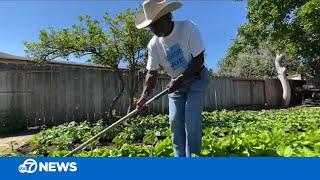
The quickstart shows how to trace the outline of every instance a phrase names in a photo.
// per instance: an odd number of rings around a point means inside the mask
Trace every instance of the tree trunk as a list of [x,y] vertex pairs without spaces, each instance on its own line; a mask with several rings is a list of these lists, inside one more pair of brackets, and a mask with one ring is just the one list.
[[290,103],[291,95],[291,88],[288,80],[286,74],[286,69],[285,67],[281,67],[280,61],[284,56],[284,54],[278,54],[277,52],[275,60],[275,65],[278,76],[278,80],[279,79],[282,86],[283,91],[282,98],[282,106],[284,107],[288,107]]
[[108,119],[111,120],[114,118],[112,112],[114,108],[116,101],[120,98],[124,91],[125,87],[124,81],[123,78],[122,73],[117,67],[116,72],[118,76],[119,81],[120,79],[120,86],[121,88],[119,92],[113,99],[109,106],[108,115]]

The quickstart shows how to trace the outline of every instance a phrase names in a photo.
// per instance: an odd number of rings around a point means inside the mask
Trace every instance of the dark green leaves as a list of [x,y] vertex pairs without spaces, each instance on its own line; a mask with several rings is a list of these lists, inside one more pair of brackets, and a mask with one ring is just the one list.
[[[250,56],[254,55],[252,48],[257,48],[262,44],[268,43],[274,53],[284,53],[292,59],[299,61],[298,65],[303,69],[303,73],[307,73],[311,75],[315,75],[319,73],[320,65],[320,26],[319,22],[320,16],[320,0],[292,0],[288,1],[270,0],[248,0],[248,21],[238,29],[238,37],[234,44],[232,44],[227,53],[227,56],[221,61],[221,72],[233,73],[232,68],[236,67],[236,62],[240,59],[238,54],[246,54]],[[275,58],[275,56],[270,56],[270,60]],[[267,75],[262,72],[260,74],[264,76]],[[241,46],[237,43],[241,41]],[[240,67],[245,71],[245,67]]]
[[[293,108],[295,109],[252,111],[225,111],[203,112],[204,125],[201,156],[282,156],[286,157],[293,156],[300,156],[304,157],[315,156],[320,156],[320,110],[309,108]],[[136,117],[130,121],[128,125],[121,125],[110,131],[98,141],[75,156],[77,156],[161,156],[173,156],[170,128],[168,122],[168,116],[159,115],[157,116]],[[38,156],[48,155],[53,156],[63,156],[70,150],[100,131],[105,127],[100,120],[92,126],[87,122],[83,122],[79,124],[72,122],[44,130],[37,134],[29,144],[30,154]]]

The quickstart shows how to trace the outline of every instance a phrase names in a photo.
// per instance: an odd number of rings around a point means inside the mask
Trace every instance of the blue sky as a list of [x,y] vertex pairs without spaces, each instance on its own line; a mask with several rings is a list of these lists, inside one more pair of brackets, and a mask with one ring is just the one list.
[[[113,15],[128,8],[135,8],[143,1],[137,0],[118,1],[116,0],[63,0],[52,0],[42,1],[38,0],[30,1],[23,1],[16,0],[12,1],[0,1],[0,51],[14,55],[25,56],[23,41],[38,41],[38,34],[40,29],[45,29],[51,26],[55,28],[61,28],[68,27],[79,22],[78,16],[87,14],[93,17],[102,19],[103,15],[107,11]],[[227,49],[237,34],[237,28],[246,21],[246,2],[235,2],[231,0],[186,0],[181,2],[184,4],[182,8],[174,12],[174,19],[179,20],[183,20],[187,19],[191,20],[197,24],[202,34],[207,51],[207,56],[206,63],[210,68],[217,69],[219,60],[224,57]],[[73,61],[84,61],[82,60],[70,59]]]

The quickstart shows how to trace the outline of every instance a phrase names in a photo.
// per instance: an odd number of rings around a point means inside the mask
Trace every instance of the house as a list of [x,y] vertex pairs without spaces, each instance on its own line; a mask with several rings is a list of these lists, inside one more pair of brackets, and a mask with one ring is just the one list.
[[[37,65],[37,63],[26,57],[18,56],[13,55],[2,52],[0,52],[0,63],[11,64],[22,64],[26,65],[28,64]],[[51,60],[53,61],[49,61],[48,64],[53,65],[65,65],[72,66],[87,67],[98,68],[102,68],[106,69],[106,67],[101,65],[89,62],[84,62],[86,63],[68,61],[56,60]]]

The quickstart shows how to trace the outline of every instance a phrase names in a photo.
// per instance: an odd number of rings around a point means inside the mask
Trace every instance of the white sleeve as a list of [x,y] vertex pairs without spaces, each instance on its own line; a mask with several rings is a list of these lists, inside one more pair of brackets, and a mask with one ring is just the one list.
[[148,49],[148,57],[146,69],[149,70],[155,70],[159,69],[159,57],[157,53],[158,53],[156,47],[150,43],[148,45],[147,51]]
[[205,49],[203,41],[199,30],[196,25],[190,22],[191,26],[190,29],[190,33],[188,43],[189,48],[192,55],[194,57],[198,56],[201,52],[205,51]]

